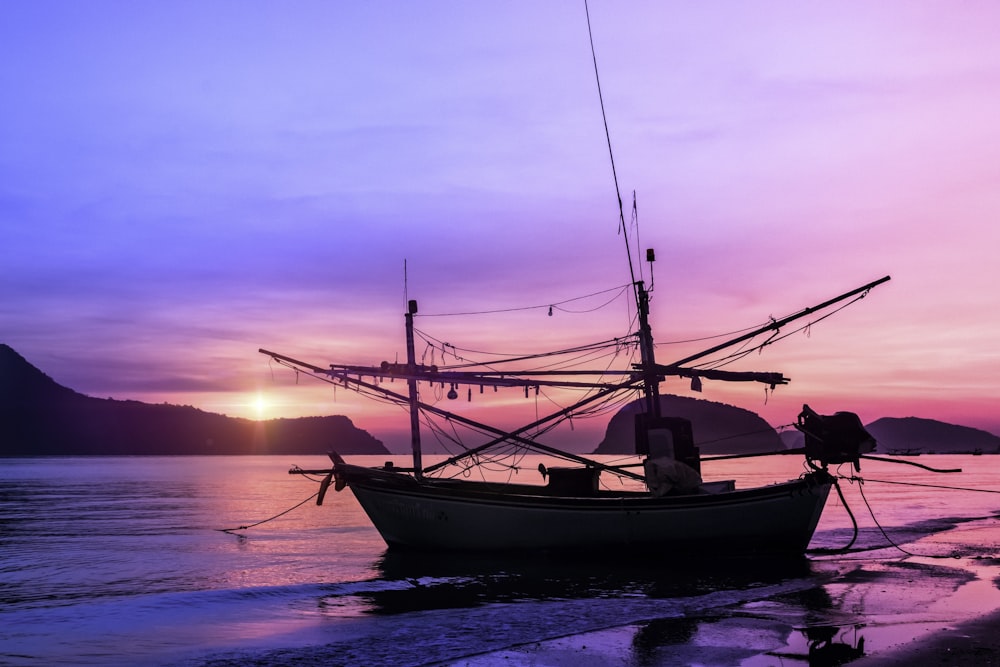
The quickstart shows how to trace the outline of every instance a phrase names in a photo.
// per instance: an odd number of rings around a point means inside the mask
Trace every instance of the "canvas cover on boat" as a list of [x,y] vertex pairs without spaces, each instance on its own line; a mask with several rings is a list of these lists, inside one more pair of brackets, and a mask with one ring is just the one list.
[[698,491],[702,481],[700,474],[688,465],[671,457],[662,457],[658,458],[647,458],[644,462],[645,481],[650,492],[655,496],[662,496],[672,492],[689,493]]
[[856,469],[860,470],[859,458],[861,454],[872,452],[876,446],[876,441],[865,429],[857,414],[844,411],[829,415],[821,415],[812,410],[808,405],[804,405],[795,427],[805,435],[804,447],[807,458],[825,464],[852,463]]

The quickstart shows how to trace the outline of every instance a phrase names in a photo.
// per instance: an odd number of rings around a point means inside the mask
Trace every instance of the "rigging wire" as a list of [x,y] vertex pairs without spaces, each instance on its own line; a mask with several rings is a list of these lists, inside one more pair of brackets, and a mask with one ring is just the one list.
[[598,308],[580,311],[562,310],[568,313],[587,313],[605,307],[611,303],[632,285],[627,284],[613,287],[587,294],[559,301],[527,306],[520,306],[489,310],[439,313],[421,313],[419,317],[444,317],[478,315],[494,314],[554,308],[570,303],[590,298],[618,290],[619,294]]
[[[795,424],[788,424],[778,426],[727,435],[715,438],[711,440],[700,440],[694,443],[700,447],[724,441],[769,433],[779,433],[787,426],[792,426]],[[783,455],[784,451],[775,451],[773,452],[766,452],[759,454],[761,456],[770,454]]]
[[[595,312],[604,308],[610,305],[622,296],[629,286],[626,285],[619,288],[619,292],[608,300],[601,304],[590,309],[578,310],[573,310],[562,307],[561,304],[551,304],[553,309],[569,314],[586,314]],[[562,303],[568,303],[568,301]]]
[[487,362],[471,362],[459,365],[443,366],[438,370],[453,370],[476,366],[482,366],[521,361],[527,361],[554,356],[570,354],[591,350],[595,350],[621,346],[622,342],[630,338],[634,338],[634,334],[606,340],[553,351],[538,353],[502,353],[459,347],[443,341],[419,329],[415,329],[415,333],[429,345],[444,351],[448,349],[465,353],[491,355],[507,358],[494,360]]
[[767,324],[767,322],[763,322],[759,324],[732,331],[706,336],[687,339],[681,339],[666,341],[659,341],[653,345],[660,346],[682,344],[712,340],[720,338],[725,338],[734,336],[761,328]]
[[910,486],[942,489],[949,490],[954,490],[975,492],[1000,494],[1000,490],[994,489],[982,489],[944,485],[939,485],[922,483],[863,478],[865,482],[870,482],[901,485]]
[[608,148],[618,206],[620,223],[619,230],[624,238],[632,284],[635,284],[635,274],[624,216],[623,204],[619,185],[606,113],[600,81],[588,3],[584,0],[588,31],[594,67],[595,78],[597,86],[603,122]]
[[[468,476],[472,468],[479,468],[482,477],[482,470],[510,470],[518,467],[519,460],[533,448],[529,443],[499,440],[492,446],[498,452],[490,457],[480,452],[469,455],[470,460],[467,464],[455,466],[456,470],[449,475],[440,474],[447,477]],[[435,437],[440,445],[448,452],[452,451],[444,441],[450,441],[468,452],[469,448],[464,442],[455,427],[460,426],[470,431],[494,440],[496,434],[473,424],[457,423],[440,415],[432,415],[421,409],[421,421]],[[539,425],[535,433],[535,437],[543,434],[554,428],[569,417],[564,415],[557,418],[547,425]],[[452,430],[451,435],[441,426],[440,421],[448,422]],[[505,462],[513,457],[514,463]],[[559,456],[553,452],[549,452],[550,455]]]
[[[772,331],[770,336],[764,341],[746,349],[741,348],[737,351],[716,359],[695,364],[695,368],[710,368],[715,369],[728,365],[753,353],[762,351],[766,347],[802,331],[807,331],[814,325],[832,316],[867,296],[866,292],[831,311],[781,335],[781,329]],[[753,342],[750,338],[746,343]]]
[[[514,359],[497,360],[489,363],[483,362],[471,362],[457,366],[444,367],[444,370],[453,370],[457,368],[482,367],[498,372],[494,366],[498,364],[516,360],[521,361],[548,357],[563,356],[573,353],[580,353],[571,358],[559,360],[547,365],[543,365],[532,369],[533,371],[546,370],[557,371],[592,363],[602,358],[608,359],[605,370],[610,369],[625,347],[633,347],[621,339],[612,340],[544,354],[527,355]],[[455,346],[439,341],[424,332],[418,334],[430,345],[430,338],[442,345],[446,345],[455,350]],[[575,413],[566,415],[555,420],[556,425],[586,413]],[[545,398],[558,407],[563,408],[546,393]],[[585,396],[597,388],[587,388]],[[634,359],[635,351],[631,350],[630,359]],[[511,371],[512,376],[523,371]]]
[[[639,226],[637,206],[637,200],[636,191],[632,190],[633,198],[631,214],[631,225],[635,232],[635,238],[636,256],[641,258],[641,242],[639,236]],[[645,281],[642,261],[639,262],[640,276],[640,280]],[[650,264],[651,275],[649,292],[652,292],[652,264]]]

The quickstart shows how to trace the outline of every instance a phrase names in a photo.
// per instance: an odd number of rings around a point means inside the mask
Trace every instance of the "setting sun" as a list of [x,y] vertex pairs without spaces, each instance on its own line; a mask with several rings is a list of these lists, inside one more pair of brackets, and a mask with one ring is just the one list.
[[252,404],[256,417],[259,420],[264,418],[264,414],[269,404],[262,393],[258,392],[255,398],[253,399]]

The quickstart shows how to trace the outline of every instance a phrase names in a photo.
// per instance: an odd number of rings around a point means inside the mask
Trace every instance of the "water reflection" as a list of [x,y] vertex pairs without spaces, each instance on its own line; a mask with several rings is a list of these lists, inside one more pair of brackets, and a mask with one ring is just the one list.
[[777,584],[786,580],[813,577],[812,563],[806,558],[676,562],[652,557],[623,564],[619,560],[599,556],[579,557],[541,553],[534,555],[494,555],[396,552],[389,550],[375,564],[381,581],[405,581],[409,586],[358,593],[369,603],[369,613],[394,614],[426,609],[461,608],[493,603],[552,600],[641,598],[646,599],[686,598],[724,591],[732,591]]
[[[836,626],[820,626],[799,630],[808,639],[808,661],[809,667],[832,667],[843,664],[864,656],[864,644],[865,640],[863,636],[857,636],[857,631],[863,625],[854,625],[847,628]],[[846,632],[853,628],[856,637],[850,642],[844,641]]]
[[660,659],[659,652],[663,647],[689,645],[695,637],[702,620],[683,618],[656,619],[641,626],[635,633],[632,639],[632,654],[637,665],[657,664]]

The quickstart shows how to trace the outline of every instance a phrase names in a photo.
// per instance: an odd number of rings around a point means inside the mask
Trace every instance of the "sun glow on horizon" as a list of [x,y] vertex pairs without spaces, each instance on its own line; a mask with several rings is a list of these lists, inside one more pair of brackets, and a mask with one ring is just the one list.
[[254,411],[255,417],[258,420],[263,420],[269,407],[269,402],[261,392],[257,392],[256,396],[252,402],[252,407]]

